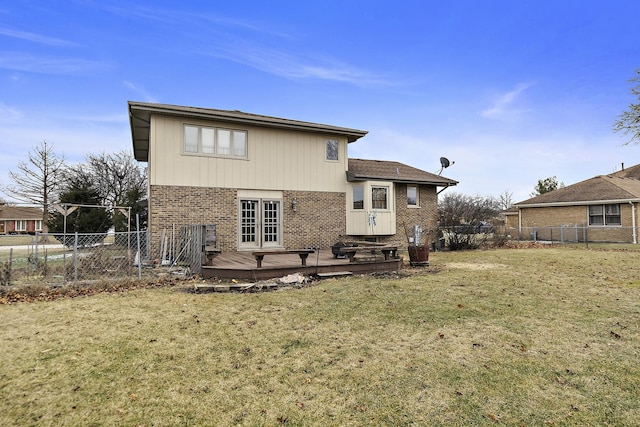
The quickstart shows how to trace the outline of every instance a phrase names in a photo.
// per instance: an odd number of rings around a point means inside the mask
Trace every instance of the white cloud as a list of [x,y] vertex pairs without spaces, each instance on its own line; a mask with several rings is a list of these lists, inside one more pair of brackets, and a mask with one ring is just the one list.
[[492,106],[480,112],[481,116],[488,119],[506,119],[514,116],[526,111],[527,110],[518,109],[515,105],[518,100],[524,92],[533,85],[529,83],[520,83],[515,88],[508,92],[498,95],[494,100]]
[[78,44],[70,41],[52,37],[50,37],[34,33],[15,30],[0,27],[0,35],[19,39],[41,44],[52,46],[78,46]]
[[139,94],[143,98],[144,102],[158,103],[157,98],[147,92],[144,88],[140,87],[140,86],[128,81],[124,81],[123,84],[129,89]]
[[391,85],[391,82],[379,76],[338,61],[306,58],[291,54],[282,51],[255,46],[246,46],[228,46],[208,50],[205,54],[215,57],[224,59],[254,68],[267,73],[287,78],[303,79],[307,78],[342,82],[358,86],[383,85]]
[[22,118],[23,115],[21,111],[16,108],[10,107],[0,101],[0,122],[13,122]]
[[0,52],[0,68],[19,71],[36,73],[69,75],[82,74],[89,72],[94,72],[109,68],[108,64],[101,62],[75,58],[68,58],[49,56],[40,56],[32,55],[20,52]]

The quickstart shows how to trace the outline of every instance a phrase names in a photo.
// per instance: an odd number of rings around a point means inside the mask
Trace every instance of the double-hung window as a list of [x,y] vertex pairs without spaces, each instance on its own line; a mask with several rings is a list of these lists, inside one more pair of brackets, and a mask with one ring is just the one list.
[[16,219],[15,226],[16,231],[26,231],[26,220],[17,220]]
[[245,131],[186,124],[185,124],[184,129],[183,153],[189,155],[202,155],[222,157],[243,158],[247,158],[247,132]]
[[589,206],[589,226],[596,226],[621,225],[620,206],[619,204],[608,204],[604,205],[593,205]]

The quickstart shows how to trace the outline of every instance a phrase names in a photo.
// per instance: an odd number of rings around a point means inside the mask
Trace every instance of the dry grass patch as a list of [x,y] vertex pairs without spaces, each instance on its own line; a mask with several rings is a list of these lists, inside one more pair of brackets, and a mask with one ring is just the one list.
[[638,276],[640,253],[549,249],[545,250],[505,250],[431,254],[432,269],[400,279],[357,277],[323,281],[312,287],[251,294],[193,294],[177,288],[158,288],[0,307],[1,337],[4,349],[0,356],[0,424],[5,425],[448,425],[633,425],[637,422],[640,369],[640,283]]

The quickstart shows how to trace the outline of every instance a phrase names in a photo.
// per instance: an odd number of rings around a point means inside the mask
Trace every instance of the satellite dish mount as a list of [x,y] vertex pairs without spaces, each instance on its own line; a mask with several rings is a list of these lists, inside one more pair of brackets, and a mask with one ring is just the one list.
[[438,171],[438,175],[441,175],[442,171],[447,168],[451,165],[455,163],[455,160],[454,162],[450,162],[446,157],[441,157],[440,160],[441,165],[441,169]]

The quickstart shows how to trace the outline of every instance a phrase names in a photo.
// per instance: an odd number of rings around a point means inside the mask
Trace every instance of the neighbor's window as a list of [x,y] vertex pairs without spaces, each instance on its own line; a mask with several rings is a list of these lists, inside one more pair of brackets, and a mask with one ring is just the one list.
[[372,187],[372,209],[388,209],[388,187]]
[[418,187],[414,186],[407,186],[407,205],[410,206],[417,207],[418,205]]
[[608,204],[606,205],[593,205],[589,206],[589,225],[621,225],[620,205],[616,204]]
[[364,186],[360,185],[357,185],[353,186],[353,209],[356,210],[360,210],[364,209]]
[[243,131],[192,125],[184,125],[184,139],[183,152],[186,154],[198,154],[214,156],[243,158],[247,158],[247,132]]
[[24,220],[16,220],[16,231],[26,231],[26,221]]
[[337,140],[327,140],[326,143],[326,160],[338,160],[339,144]]
[[35,230],[38,231],[42,231],[42,220],[36,220],[35,223]]

